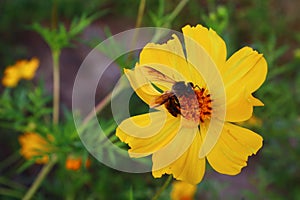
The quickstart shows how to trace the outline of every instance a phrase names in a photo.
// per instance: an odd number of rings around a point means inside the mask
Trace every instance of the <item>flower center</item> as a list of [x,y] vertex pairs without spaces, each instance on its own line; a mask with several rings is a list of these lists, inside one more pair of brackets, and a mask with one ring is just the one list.
[[211,98],[206,89],[202,88],[198,86],[194,86],[194,84],[190,82],[186,84],[185,82],[181,81],[182,82],[177,82],[172,86],[172,91],[168,91],[163,94],[156,100],[156,104],[160,105],[164,104],[168,111],[175,117],[179,114],[189,121],[192,121],[197,124],[203,123],[206,119],[210,119],[212,111],[212,102]]
[[212,102],[210,94],[208,94],[207,90],[198,86],[194,86],[193,84],[189,83],[187,84],[190,84],[193,90],[193,92],[187,92],[181,95],[176,96],[179,102],[180,108],[180,114],[185,118],[199,124],[204,122],[206,119],[210,119],[212,112]]

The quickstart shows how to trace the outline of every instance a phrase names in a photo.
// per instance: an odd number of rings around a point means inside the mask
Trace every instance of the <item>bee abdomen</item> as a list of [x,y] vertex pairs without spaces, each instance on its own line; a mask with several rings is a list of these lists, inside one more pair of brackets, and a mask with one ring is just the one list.
[[177,117],[178,114],[181,114],[180,107],[178,100],[176,96],[173,96],[168,99],[168,100],[165,104],[165,106],[169,112],[172,116]]

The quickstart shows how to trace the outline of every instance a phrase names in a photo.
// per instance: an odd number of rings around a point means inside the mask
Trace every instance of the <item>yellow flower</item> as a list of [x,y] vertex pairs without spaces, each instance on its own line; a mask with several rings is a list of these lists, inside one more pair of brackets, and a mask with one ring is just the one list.
[[7,87],[15,87],[18,83],[20,79],[20,75],[18,69],[12,66],[8,66],[10,67],[7,67],[4,73],[4,76],[2,80],[2,84]]
[[242,48],[227,59],[226,45],[222,38],[212,30],[199,25],[192,27],[188,25],[182,29],[184,38],[184,47],[177,36],[173,34],[173,39],[164,44],[147,44],[140,53],[140,58],[134,70],[125,70],[125,73],[137,95],[152,108],[156,109],[156,111],[132,117],[125,120],[117,127],[116,134],[121,140],[129,145],[129,156],[137,158],[152,155],[152,173],[155,178],[159,178],[164,174],[172,174],[176,179],[196,184],[202,180],[205,170],[206,159],[215,171],[223,174],[234,175],[240,173],[241,169],[247,165],[248,156],[256,153],[262,146],[263,137],[247,129],[230,123],[248,120],[252,115],[254,106],[260,106],[264,104],[252,95],[261,85],[265,80],[267,72],[267,64],[263,56],[249,47]]
[[[79,157],[69,156],[66,161],[65,165],[66,169],[76,171],[80,169],[82,164],[82,158]],[[89,159],[87,159],[85,163],[85,167],[88,168],[89,168],[91,164],[91,160]]]
[[29,61],[23,60],[17,62],[15,66],[19,69],[21,76],[23,79],[30,80],[35,76],[35,73],[39,65],[39,60],[37,58],[33,58]]
[[47,140],[38,134],[36,133],[26,133],[24,134],[19,136],[19,142],[21,146],[21,148],[20,152],[23,157],[28,160],[29,160],[35,157],[38,157],[35,162],[38,164],[44,164],[48,163],[49,159],[49,156],[45,154],[52,152],[51,151],[51,146]]
[[180,181],[176,181],[174,182],[173,183],[173,187],[171,193],[171,199],[174,200],[192,200],[196,192],[197,187],[194,185],[190,184],[186,182]]
[[10,66],[8,66],[4,72],[4,76],[2,80],[2,84],[7,87],[15,87],[21,79],[31,80],[34,76],[37,69],[39,65],[39,61],[37,58],[33,58],[29,61],[24,60],[18,61],[14,64],[16,65]]

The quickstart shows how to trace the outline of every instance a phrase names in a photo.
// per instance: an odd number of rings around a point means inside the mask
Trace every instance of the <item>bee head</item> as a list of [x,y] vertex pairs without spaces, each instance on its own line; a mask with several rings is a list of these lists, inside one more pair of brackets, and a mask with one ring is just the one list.
[[178,81],[180,82],[176,82],[172,87],[173,92],[177,95],[180,95],[194,93],[193,86],[194,86],[193,83],[190,82],[186,84],[184,81]]

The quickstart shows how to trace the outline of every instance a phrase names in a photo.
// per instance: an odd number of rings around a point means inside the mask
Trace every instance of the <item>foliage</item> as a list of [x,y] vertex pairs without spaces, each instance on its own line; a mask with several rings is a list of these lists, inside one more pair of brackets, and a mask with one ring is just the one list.
[[[268,77],[263,86],[255,95],[264,101],[265,106],[257,109],[253,112],[263,121],[262,126],[254,128],[264,136],[264,147],[259,153],[259,158],[253,161],[257,167],[247,177],[249,188],[220,182],[216,177],[210,177],[198,186],[197,196],[205,199],[220,198],[220,194],[228,189],[237,190],[246,199],[300,199],[300,193],[298,189],[300,177],[300,109],[300,74],[298,69],[300,62],[299,49],[300,37],[297,16],[286,17],[271,0],[239,1],[188,1],[179,8],[178,4],[182,1],[171,1],[155,0],[146,2],[142,25],[147,26],[169,27],[176,30],[188,23],[193,25],[199,23],[207,25],[222,35],[228,45],[228,55],[246,44],[263,53],[268,62]],[[1,136],[0,193],[1,199],[20,199],[26,193],[43,167],[34,163],[36,158],[24,160],[19,153],[20,148],[17,137],[26,132],[35,132],[46,138],[50,134],[53,139],[48,139],[54,147],[52,152],[48,152],[49,157],[55,160],[55,166],[41,184],[39,190],[34,194],[34,199],[44,199],[48,198],[59,199],[150,199],[163,183],[165,178],[154,180],[150,174],[128,174],[111,169],[90,156],[79,138],[70,109],[60,104],[60,119],[58,123],[52,123],[54,93],[49,92],[49,83],[38,76],[34,81],[22,81],[15,89],[1,88],[0,101],[0,122]],[[110,2],[93,0],[83,1],[48,1],[16,0],[0,2],[0,10],[3,15],[0,20],[1,42],[0,54],[1,62],[1,72],[17,58],[28,57],[27,47],[19,43],[18,35],[34,31],[39,33],[52,51],[64,52],[66,48],[77,46],[76,40],[85,43],[104,40],[99,37],[84,42],[80,34],[90,26],[92,22],[97,21],[95,27],[109,19],[113,21],[106,26],[105,36],[111,36],[116,22],[125,18],[135,23],[139,4],[136,0]],[[118,141],[113,135],[116,125],[111,118],[109,108],[105,106],[99,120],[107,135],[113,141]],[[69,155],[81,157],[83,161],[91,159],[91,167],[82,165],[78,171],[70,171],[64,167]],[[121,56],[116,62],[121,73],[124,67],[132,68],[136,60],[135,54]],[[133,94],[131,109],[132,113],[138,113],[148,108]],[[118,51],[119,46],[111,40],[111,48],[105,52]],[[285,10],[297,6],[297,2],[286,2]],[[161,195],[162,199],[169,199],[170,187]],[[49,8],[56,9],[57,19],[52,17]],[[53,20],[57,22],[58,26],[51,27]],[[87,125],[82,131],[90,131]]]

